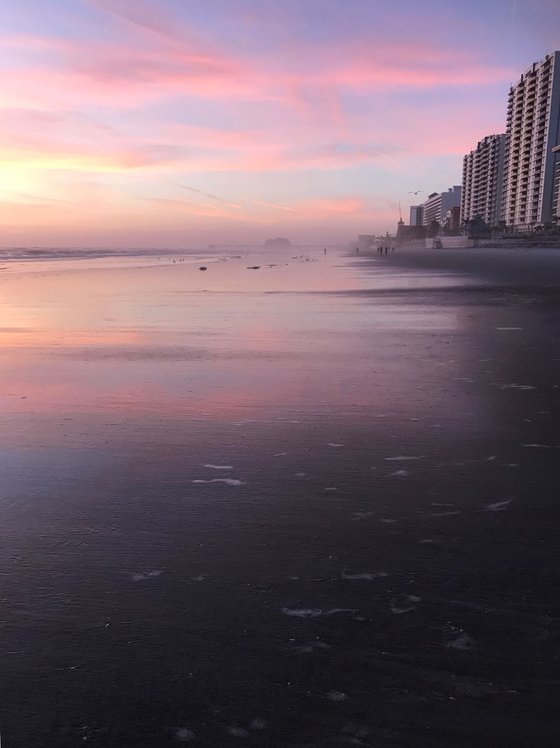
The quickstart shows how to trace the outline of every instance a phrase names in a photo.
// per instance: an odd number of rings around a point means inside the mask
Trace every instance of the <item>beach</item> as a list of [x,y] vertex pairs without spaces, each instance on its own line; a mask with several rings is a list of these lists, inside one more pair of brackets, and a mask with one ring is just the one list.
[[381,257],[313,247],[266,252],[254,248],[140,256],[7,260],[0,276],[2,409],[0,510],[2,578],[0,731],[6,747],[282,746],[556,746],[560,668],[558,501],[560,453],[560,252],[553,250],[399,250]]

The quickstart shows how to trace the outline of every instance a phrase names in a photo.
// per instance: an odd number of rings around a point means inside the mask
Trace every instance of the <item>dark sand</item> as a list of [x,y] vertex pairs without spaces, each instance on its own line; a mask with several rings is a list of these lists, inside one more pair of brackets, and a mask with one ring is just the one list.
[[[103,315],[138,314],[138,321],[105,332],[100,345],[97,320],[83,319],[76,337],[43,348],[34,340],[2,354],[7,409],[2,421],[5,479],[0,510],[2,579],[0,725],[5,748],[196,746],[557,746],[558,740],[559,655],[560,253],[487,251],[471,253],[414,252],[350,260],[339,270],[344,290],[312,288],[294,294],[267,294],[263,275],[249,274],[264,287],[226,300],[224,310],[192,298],[177,319],[199,315],[187,333],[168,315],[169,302],[129,290],[139,273],[117,289],[104,288]],[[238,322],[246,337],[234,337]]]

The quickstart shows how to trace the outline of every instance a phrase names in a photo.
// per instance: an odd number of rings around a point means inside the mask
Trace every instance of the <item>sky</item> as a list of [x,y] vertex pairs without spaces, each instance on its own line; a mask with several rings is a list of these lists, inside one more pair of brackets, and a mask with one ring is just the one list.
[[0,246],[172,247],[183,248],[220,244],[260,244],[268,238],[285,235],[295,244],[347,243],[360,234],[394,231],[401,207],[406,222],[409,205],[461,182],[462,157],[485,135],[504,131],[508,89],[531,63],[560,48],[559,0],[346,0],[21,0],[0,5]]

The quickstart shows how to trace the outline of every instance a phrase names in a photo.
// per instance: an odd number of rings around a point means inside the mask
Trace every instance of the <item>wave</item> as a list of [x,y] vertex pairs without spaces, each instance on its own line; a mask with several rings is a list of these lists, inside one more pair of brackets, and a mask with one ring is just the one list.
[[10,247],[0,249],[0,261],[26,261],[49,260],[77,260],[128,257],[171,257],[196,254],[207,250],[188,248],[171,250],[158,248],[149,249],[121,248],[83,248],[29,247]]

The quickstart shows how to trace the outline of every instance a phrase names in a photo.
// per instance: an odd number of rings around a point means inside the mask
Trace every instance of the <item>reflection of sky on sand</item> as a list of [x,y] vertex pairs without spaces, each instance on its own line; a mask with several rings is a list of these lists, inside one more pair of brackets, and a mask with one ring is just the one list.
[[[22,272],[3,277],[0,311],[0,359],[3,375],[2,410],[14,419],[14,430],[4,431],[4,446],[28,430],[32,442],[53,440],[64,445],[66,433],[79,442],[81,432],[63,422],[64,428],[53,429],[52,419],[103,414],[120,419],[151,416],[172,419],[202,419],[225,422],[243,418],[272,419],[297,410],[297,418],[313,418],[328,407],[335,414],[361,419],[387,401],[396,409],[404,407],[403,392],[415,387],[423,357],[415,348],[418,337],[457,329],[457,310],[425,306],[420,309],[388,298],[375,301],[316,291],[336,291],[454,284],[456,278],[382,271],[364,280],[358,268],[346,266],[338,255],[323,256],[322,250],[309,250],[301,255],[266,257],[253,254],[211,263],[206,273],[186,264],[138,267],[138,258],[121,258],[119,269],[61,267],[48,273],[31,272],[29,262]],[[91,421],[87,439],[101,444],[106,436],[103,423]],[[403,369],[402,352],[408,346],[411,364]],[[422,397],[415,397],[415,410],[423,410]],[[260,271],[246,269],[261,262]],[[128,439],[121,429],[119,439]]]

